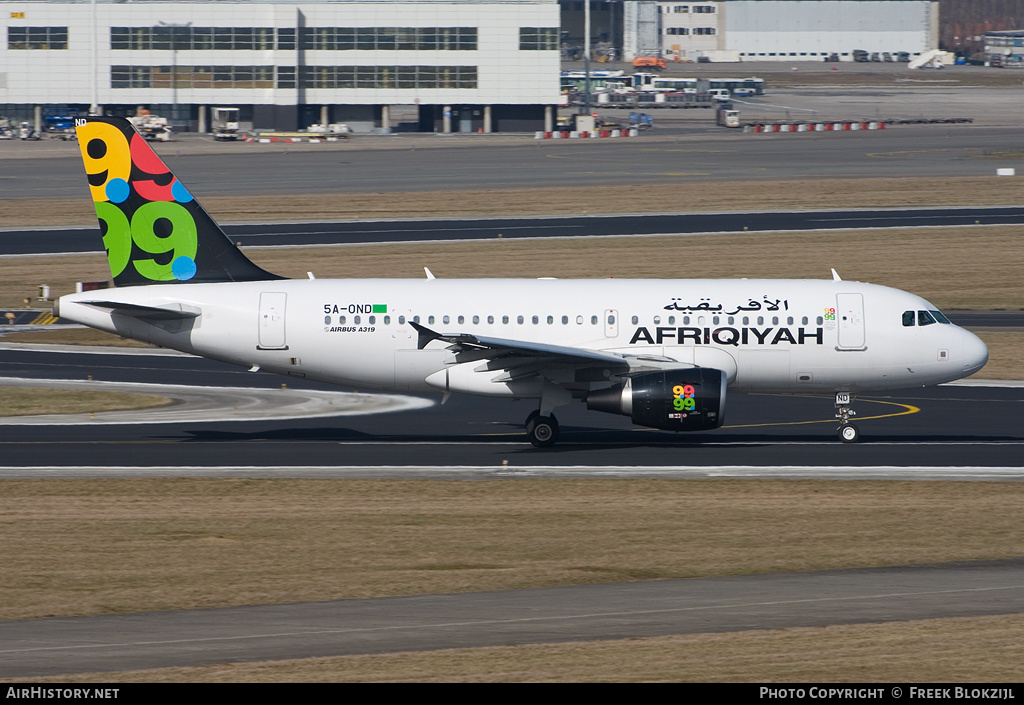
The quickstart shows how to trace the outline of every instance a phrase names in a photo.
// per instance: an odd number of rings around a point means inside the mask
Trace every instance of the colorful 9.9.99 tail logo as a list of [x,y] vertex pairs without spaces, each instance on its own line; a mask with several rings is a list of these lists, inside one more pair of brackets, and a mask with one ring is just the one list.
[[142,278],[152,281],[188,281],[197,273],[196,257],[198,246],[197,228],[194,217],[184,205],[193,201],[193,197],[177,180],[141,136],[132,129],[129,133],[110,123],[94,120],[80,120],[75,125],[97,215],[105,231],[103,238],[112,275],[116,282],[130,263]]

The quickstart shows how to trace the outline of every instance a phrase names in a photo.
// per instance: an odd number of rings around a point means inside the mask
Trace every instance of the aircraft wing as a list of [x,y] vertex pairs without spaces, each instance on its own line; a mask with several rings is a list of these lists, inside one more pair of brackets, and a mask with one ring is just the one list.
[[593,365],[598,363],[624,369],[630,368],[626,357],[617,354],[580,348],[466,334],[448,335],[439,333],[412,321],[411,326],[418,332],[418,348],[421,349],[434,340],[439,340],[451,344],[451,349],[456,352],[489,351],[493,353],[492,357],[512,356],[522,358],[555,358],[564,363]]

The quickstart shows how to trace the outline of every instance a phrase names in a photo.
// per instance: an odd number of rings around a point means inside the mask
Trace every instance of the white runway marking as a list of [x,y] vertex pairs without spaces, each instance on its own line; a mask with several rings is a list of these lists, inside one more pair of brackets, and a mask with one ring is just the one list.
[[358,466],[302,465],[282,467],[236,466],[0,466],[0,479],[55,477],[67,478],[106,477],[239,477],[272,478],[383,478],[430,479],[466,477],[504,479],[543,477],[557,478],[604,477],[639,478],[763,478],[930,480],[994,481],[1024,481],[1024,466],[949,466],[702,466],[519,466],[509,465],[434,466]]
[[429,399],[390,394],[372,394],[280,388],[220,387],[131,383],[96,381],[11,378],[0,378],[0,387],[39,387],[147,394],[170,398],[177,403],[156,408],[74,414],[0,417],[0,426],[23,425],[140,424],[183,423],[223,421],[279,420],[301,418],[365,415],[423,408],[434,405]]

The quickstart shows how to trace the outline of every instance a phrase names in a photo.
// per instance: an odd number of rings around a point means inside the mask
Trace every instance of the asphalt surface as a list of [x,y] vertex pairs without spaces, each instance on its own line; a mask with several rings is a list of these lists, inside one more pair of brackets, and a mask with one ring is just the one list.
[[657,636],[1007,614],[1024,612],[1024,559],[946,564],[531,589],[527,590],[404,597],[0,622],[0,678],[22,678],[69,673],[374,653]]
[[[513,239],[526,238],[667,235],[818,230],[1024,224],[1024,207],[974,207],[964,208],[893,209],[723,213],[684,213],[616,216],[406,220],[244,224],[227,225],[222,228],[233,241],[247,247],[354,244],[492,239],[498,237]],[[22,255],[101,251],[97,227],[83,228],[31,229],[0,230],[0,255]]]
[[[832,398],[777,395],[729,395],[725,427],[710,432],[675,434],[636,427],[627,417],[588,411],[577,403],[556,410],[562,430],[558,446],[537,450],[526,441],[522,426],[533,403],[455,395],[442,406],[438,395],[387,414],[295,417],[293,405],[282,406],[279,419],[232,417],[230,396],[225,398],[219,416],[200,409],[191,422],[176,418],[164,423],[26,424],[0,419],[0,451],[5,469],[63,467],[73,458],[75,467],[130,466],[164,468],[168,463],[193,468],[296,468],[295,474],[332,467],[357,468],[374,477],[393,476],[396,468],[423,467],[418,476],[441,476],[445,467],[479,468],[485,475],[510,468],[671,468],[681,474],[696,468],[749,467],[760,468],[799,467],[812,476],[816,467],[1024,468],[1024,429],[1019,422],[1024,395],[1022,386],[946,386],[864,396],[853,404],[864,440],[854,445],[837,441]],[[204,359],[175,355],[44,352],[0,348],[0,378],[67,380],[256,388],[271,391],[286,383],[290,392],[338,392],[337,387],[260,373]],[[1019,470],[1006,478],[1022,479]]]
[[[994,176],[997,168],[1013,167],[1024,174],[1024,158],[1018,148],[1019,126],[908,126],[876,131],[774,134],[746,134],[710,127],[700,133],[597,140],[535,140],[528,136],[460,136],[456,138],[394,135],[381,149],[363,149],[356,138],[350,144],[277,146],[240,143],[221,148],[169,143],[156,148],[166,163],[193,193],[203,196],[361,193],[573,186],[615,187],[621,184],[880,177],[921,177],[925,189],[929,179],[974,176]],[[23,150],[4,155],[0,172],[0,191],[5,199],[32,198],[87,198],[77,143],[66,143],[45,158],[22,157]],[[666,211],[680,210],[680,204],[666,204]],[[443,153],[424,145],[446,145]]]

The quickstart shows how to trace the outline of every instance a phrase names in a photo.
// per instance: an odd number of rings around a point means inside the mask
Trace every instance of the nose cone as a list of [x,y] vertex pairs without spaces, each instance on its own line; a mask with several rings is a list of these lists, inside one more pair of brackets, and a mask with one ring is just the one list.
[[977,372],[987,363],[989,354],[987,347],[977,336],[967,331],[963,331],[964,335],[963,372],[963,377],[971,375]]

